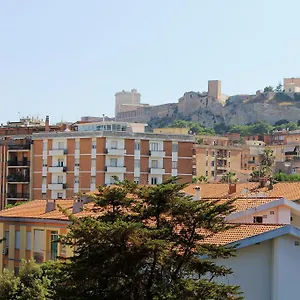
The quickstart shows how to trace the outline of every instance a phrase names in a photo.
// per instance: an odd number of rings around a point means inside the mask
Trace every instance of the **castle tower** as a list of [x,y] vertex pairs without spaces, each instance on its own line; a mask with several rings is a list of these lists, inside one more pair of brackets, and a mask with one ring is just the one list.
[[219,100],[221,100],[222,96],[221,87],[221,81],[219,80],[209,80],[208,83],[208,96],[211,97],[215,98]]
[[115,115],[116,117],[118,113],[133,110],[140,106],[141,102],[141,94],[137,92],[137,90],[136,89],[132,89],[129,93],[129,91],[124,91],[124,90],[115,94]]

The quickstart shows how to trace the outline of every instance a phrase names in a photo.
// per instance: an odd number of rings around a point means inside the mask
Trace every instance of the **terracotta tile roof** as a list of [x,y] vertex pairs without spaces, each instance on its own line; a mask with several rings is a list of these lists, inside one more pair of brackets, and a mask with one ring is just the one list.
[[[236,183],[236,193],[231,194],[230,197],[237,197],[241,196],[245,197],[246,195],[242,193],[244,189],[248,189],[247,197],[254,197],[259,193],[262,195],[259,197],[270,197],[279,198],[283,197],[291,201],[300,200],[300,182],[281,182],[274,184],[272,190],[268,190],[268,187],[262,188],[259,187],[259,183],[255,182],[251,182],[247,183]],[[201,191],[201,198],[215,198],[220,197],[220,198],[228,196],[229,187],[228,184],[218,183],[213,184],[211,183],[202,183],[198,184],[194,184],[190,185],[183,190],[186,194],[195,195],[195,187],[200,185]]]
[[[57,207],[56,210],[51,211],[46,213],[45,211],[46,205],[46,200],[33,200],[18,206],[8,209],[0,211],[0,217],[7,217],[39,219],[67,220],[68,219]],[[56,204],[67,210],[68,212],[72,212],[73,204],[74,200],[56,200]],[[94,213],[87,211],[83,211],[76,214],[78,216],[90,215]],[[85,207],[90,208],[93,206],[93,202],[85,205]]]
[[[277,200],[278,199],[270,198],[239,198],[235,200],[234,204],[236,208],[236,212],[244,211],[245,210],[260,206],[261,205],[272,202]],[[229,199],[222,199],[217,203],[220,204],[225,202]]]
[[[216,198],[221,197],[219,198],[225,197],[228,195],[229,189],[229,185],[226,183],[201,183],[199,184],[192,184],[183,189],[184,192],[191,195],[195,195],[195,187],[198,186],[201,188],[201,197],[204,198]],[[236,186],[236,193],[232,194],[232,196],[237,196],[242,194],[243,189],[248,188],[249,191],[254,189],[258,189],[259,183],[255,182],[250,182],[248,183],[237,183]]]
[[279,224],[240,224],[240,225],[236,227],[223,232],[218,233],[206,238],[203,243],[210,243],[220,245],[224,245],[239,241],[240,240],[248,238],[267,232],[278,229],[287,225]]

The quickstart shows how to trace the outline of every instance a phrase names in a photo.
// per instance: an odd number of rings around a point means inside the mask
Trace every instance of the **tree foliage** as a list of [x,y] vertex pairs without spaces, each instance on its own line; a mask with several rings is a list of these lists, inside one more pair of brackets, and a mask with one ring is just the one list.
[[65,279],[65,292],[68,296],[62,299],[125,299],[131,300],[156,299],[187,299],[191,300],[196,299],[241,299],[239,294],[238,287],[217,283],[213,278],[230,274],[231,270],[223,266],[219,266],[212,260],[200,258],[204,255],[213,258],[227,258],[234,255],[234,248],[214,245],[205,243],[204,239],[206,235],[227,230],[233,226],[226,223],[224,217],[234,210],[233,199],[221,204],[217,201],[195,201],[181,192],[185,185],[177,183],[177,178],[173,178],[164,183],[154,186],[142,187],[126,181],[113,187],[106,187],[99,189],[99,193],[94,199],[94,205],[93,212],[102,212],[93,217],[76,218],[70,215],[72,222],[68,235],[62,241],[73,247],[75,252],[69,263],[65,265],[68,275]]
[[232,172],[228,172],[224,174],[223,174],[221,179],[220,182],[225,183],[234,183],[238,182],[238,178],[236,178],[236,173]]
[[5,269],[4,269],[2,274],[0,276],[0,300],[43,300],[50,299],[54,295],[50,287],[50,280],[45,276],[43,276],[43,272],[40,266],[31,261],[23,262],[20,269],[19,275],[17,276]]
[[192,183],[207,183],[208,181],[208,177],[206,176],[201,176],[197,177],[194,177],[192,181]]

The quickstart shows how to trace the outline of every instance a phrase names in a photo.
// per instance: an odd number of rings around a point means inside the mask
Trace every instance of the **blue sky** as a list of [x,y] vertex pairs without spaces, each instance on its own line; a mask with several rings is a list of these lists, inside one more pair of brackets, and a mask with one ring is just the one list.
[[0,0],[0,122],[18,119],[18,111],[22,116],[33,115],[43,117],[49,113],[52,122],[63,120],[74,121],[84,115],[100,116],[104,113],[112,117],[114,109],[114,92],[136,88],[142,93],[142,102],[156,104],[176,101],[184,92],[189,90],[202,91],[207,90],[207,79],[221,79],[224,94],[252,93],[267,85],[275,85],[285,77],[300,77],[300,39],[299,22],[300,0],[289,0],[285,6],[284,1],[274,0],[150,0],[53,0],[49,1],[33,0],[20,1],[16,0]]

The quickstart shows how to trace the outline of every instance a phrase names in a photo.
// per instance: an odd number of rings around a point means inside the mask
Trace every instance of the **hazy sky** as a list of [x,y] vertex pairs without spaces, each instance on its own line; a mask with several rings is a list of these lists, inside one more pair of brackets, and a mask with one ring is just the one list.
[[282,1],[276,0],[52,0],[0,0],[0,122],[18,119],[18,112],[22,115],[38,115],[43,118],[48,113],[52,121],[68,120],[74,121],[84,115],[100,116],[104,113],[112,117],[114,110],[114,92],[136,88],[142,93],[142,102],[156,104],[176,101],[184,92],[189,90],[202,91],[207,90],[207,80],[212,79],[222,80],[223,93],[230,95],[240,93],[252,93],[267,85],[275,85],[285,77],[300,77],[300,37],[299,22],[300,0]]

